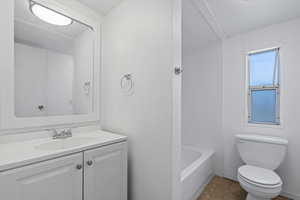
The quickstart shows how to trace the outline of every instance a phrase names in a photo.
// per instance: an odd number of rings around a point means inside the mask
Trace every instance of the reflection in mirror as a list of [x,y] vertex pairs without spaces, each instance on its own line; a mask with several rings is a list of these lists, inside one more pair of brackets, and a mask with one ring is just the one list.
[[94,32],[92,28],[71,18],[49,9],[32,1],[24,0],[15,0],[14,36],[15,70],[15,113],[16,117],[32,117],[51,116],[81,114],[90,114],[93,110],[93,87],[94,41]]

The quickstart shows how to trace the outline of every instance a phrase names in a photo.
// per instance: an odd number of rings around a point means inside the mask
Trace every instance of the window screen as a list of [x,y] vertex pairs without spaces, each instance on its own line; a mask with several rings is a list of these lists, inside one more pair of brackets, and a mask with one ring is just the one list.
[[248,123],[271,124],[280,124],[279,107],[280,84],[279,83],[279,49],[277,48],[271,50],[248,54],[248,75],[249,79],[248,98]]

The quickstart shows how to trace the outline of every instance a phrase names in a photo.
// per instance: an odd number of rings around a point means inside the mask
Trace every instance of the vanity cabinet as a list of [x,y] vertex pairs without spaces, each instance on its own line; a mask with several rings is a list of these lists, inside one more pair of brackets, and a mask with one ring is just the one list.
[[82,200],[82,187],[83,179],[82,175],[83,169],[78,170],[76,166],[78,165],[82,165],[82,154],[78,154],[68,156],[47,161],[3,172],[0,175],[0,189],[1,199],[10,200]]
[[84,174],[84,190],[85,200],[127,200],[127,158],[126,147],[121,144],[116,144],[113,149],[109,146],[98,149],[91,150],[84,152],[85,169]]
[[0,173],[0,191],[1,199],[10,200],[127,200],[127,146],[126,142],[122,142],[70,155],[18,168],[5,171]]

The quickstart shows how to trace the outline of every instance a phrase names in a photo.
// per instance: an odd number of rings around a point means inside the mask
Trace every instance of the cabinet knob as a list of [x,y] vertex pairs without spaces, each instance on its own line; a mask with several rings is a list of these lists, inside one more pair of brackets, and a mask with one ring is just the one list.
[[90,161],[87,161],[87,165],[89,166],[93,165],[93,161],[92,160],[88,160]]
[[80,164],[79,164],[75,167],[79,170],[83,169],[82,168],[82,165]]

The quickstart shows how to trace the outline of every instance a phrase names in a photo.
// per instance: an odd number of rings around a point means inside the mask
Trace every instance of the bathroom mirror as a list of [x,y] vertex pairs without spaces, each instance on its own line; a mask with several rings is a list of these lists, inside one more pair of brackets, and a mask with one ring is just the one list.
[[3,61],[7,65],[3,65],[1,76],[2,81],[6,83],[1,92],[3,92],[1,106],[1,111],[3,118],[1,129],[17,129],[54,126],[66,124],[90,123],[99,121],[100,71],[101,40],[100,39],[100,19],[89,8],[72,6],[69,1],[43,0],[15,0],[9,2],[13,14],[10,22],[12,26],[8,30],[11,35],[11,40],[7,49],[8,55]]
[[87,114],[93,112],[93,95],[94,41],[94,31],[92,27],[88,25],[49,8],[37,2],[28,0],[15,0],[14,31],[14,44],[15,96],[15,113],[16,117],[56,116],[63,115],[74,115]]

